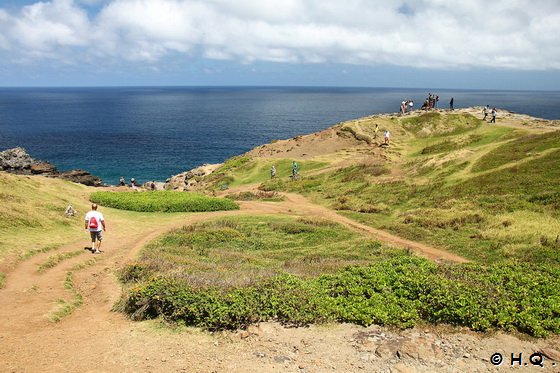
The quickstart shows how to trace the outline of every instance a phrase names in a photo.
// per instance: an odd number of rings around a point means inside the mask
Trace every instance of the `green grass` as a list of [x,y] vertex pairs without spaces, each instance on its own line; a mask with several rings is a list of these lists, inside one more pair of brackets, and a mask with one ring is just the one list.
[[75,289],[73,279],[73,272],[68,272],[65,278],[64,283],[64,288],[70,292],[71,296],[71,300],[67,300],[61,299],[57,301],[58,305],[55,310],[50,313],[48,317],[51,322],[56,323],[60,322],[64,318],[70,315],[78,308],[83,304],[83,298],[81,294]]
[[[544,261],[560,266],[560,251],[556,249],[556,240],[560,227],[560,170],[557,166],[560,155],[560,150],[555,150],[556,142],[555,132],[531,137],[531,148],[548,151],[539,157],[512,164],[508,168],[491,169],[482,174],[469,172],[469,161],[451,158],[436,168],[422,169],[433,159],[439,159],[440,153],[447,145],[419,157],[412,151],[407,159],[413,159],[411,165],[404,168],[406,178],[388,181],[379,179],[376,173],[369,171],[363,166],[353,166],[292,182],[280,180],[265,182],[260,188],[264,190],[288,191],[305,194],[313,200],[334,209],[347,216],[374,227],[390,231],[401,236],[448,250],[480,263],[493,263],[508,259],[538,263]],[[467,146],[475,153],[482,152],[496,153],[488,145],[486,135],[496,140],[511,137],[515,140],[496,146],[510,164],[512,157],[506,154],[516,154],[517,139],[520,134],[509,129],[501,130],[497,127],[484,127],[476,130],[476,143],[485,145],[477,149],[470,141]],[[465,134],[448,136],[436,144],[454,142]],[[418,144],[418,140],[408,140],[415,148]],[[495,164],[500,167],[505,161],[501,160]],[[531,226],[531,231],[527,233],[526,226]]]
[[88,188],[82,185],[74,184],[66,181],[36,176],[13,175],[0,171],[0,198],[3,202],[0,206],[0,230],[2,234],[0,240],[0,262],[7,256],[13,256],[18,257],[26,252],[37,250],[52,246],[59,246],[66,242],[79,239],[83,234],[82,223],[78,217],[68,218],[64,216],[65,207],[69,204],[84,214],[88,207],[87,199],[83,197]]
[[83,254],[85,250],[80,250],[78,251],[68,252],[64,253],[60,253],[50,256],[47,260],[42,263],[38,265],[38,272],[43,272],[48,269],[52,268],[56,266],[65,260],[70,259]]
[[[229,160],[220,168],[215,172],[209,176],[208,180],[216,189],[226,189],[249,184],[261,183],[271,178],[270,171],[273,164],[276,168],[277,172],[276,177],[280,179],[290,177],[292,173],[292,159],[255,159],[247,157],[240,158],[236,157],[229,161]],[[309,173],[320,169],[328,165],[329,163],[313,161],[302,161],[296,160],[298,163],[298,167],[300,175],[304,176]]]
[[417,137],[423,138],[428,137],[435,137],[461,134],[474,129],[483,124],[483,121],[469,114],[449,114],[443,115],[437,112],[430,112],[416,116],[408,117],[401,120],[402,126]]
[[147,274],[173,273],[192,277],[194,282],[204,284],[248,283],[259,277],[265,277],[284,272],[306,276],[313,276],[353,264],[363,264],[380,256],[390,254],[377,243],[368,240],[338,225],[327,221],[315,219],[298,219],[286,217],[236,217],[201,223],[171,232],[152,243],[142,252],[140,259],[141,266]]
[[490,170],[509,163],[521,161],[527,157],[544,151],[549,149],[560,148],[560,131],[541,134],[530,134],[514,140],[512,142],[504,144],[482,157],[473,167],[473,171],[477,172]]
[[90,200],[103,206],[126,210],[141,212],[198,212],[211,211],[232,210],[240,208],[236,203],[228,199],[211,197],[201,194],[186,192],[161,191],[139,192],[103,192],[95,192],[90,195]]
[[545,265],[535,266],[507,263],[491,266],[469,265],[437,265],[425,259],[406,256],[381,260],[367,266],[352,266],[314,278],[303,278],[287,274],[280,274],[267,278],[260,278],[246,286],[223,287],[193,285],[189,277],[173,276],[157,276],[135,284],[130,288],[120,304],[121,309],[135,319],[147,319],[163,317],[168,321],[203,327],[213,330],[240,328],[261,321],[275,320],[292,326],[335,321],[353,323],[366,326],[371,324],[392,325],[404,328],[413,326],[420,321],[464,326],[481,331],[492,329],[515,330],[536,336],[545,336],[551,333],[560,333],[560,271]]

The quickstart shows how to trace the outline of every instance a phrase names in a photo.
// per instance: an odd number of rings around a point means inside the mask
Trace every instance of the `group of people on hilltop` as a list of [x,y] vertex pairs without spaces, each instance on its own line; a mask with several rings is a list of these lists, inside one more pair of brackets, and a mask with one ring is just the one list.
[[413,100],[404,99],[401,103],[400,111],[402,115],[406,114],[408,112],[412,112],[413,110],[414,104]]
[[428,93],[428,97],[425,100],[421,108],[423,110],[430,110],[438,107],[439,97],[439,95]]
[[[440,98],[437,94],[428,93],[427,97],[422,104],[421,109],[426,111],[428,110],[437,109]],[[414,108],[414,104],[413,100],[405,99],[401,102],[400,111],[401,115],[412,112]],[[449,109],[454,111],[454,99],[452,96],[449,103]]]

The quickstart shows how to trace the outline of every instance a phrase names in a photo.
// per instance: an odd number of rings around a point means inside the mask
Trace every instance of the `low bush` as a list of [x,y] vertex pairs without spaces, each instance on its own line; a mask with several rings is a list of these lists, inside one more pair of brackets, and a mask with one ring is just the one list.
[[136,192],[109,192],[101,191],[90,194],[90,201],[105,206],[125,210],[144,212],[200,212],[209,211],[232,210],[240,208],[235,202],[229,199],[211,197],[200,194],[184,192],[162,191]]
[[274,320],[291,325],[304,325],[329,321],[348,322],[364,325],[378,324],[411,327],[420,320],[462,326],[481,331],[491,329],[516,330],[535,336],[545,336],[550,333],[560,333],[560,270],[545,265],[535,266],[510,262],[485,267],[480,265],[437,265],[421,258],[409,256],[400,256],[365,266],[350,266],[335,273],[307,279],[285,274],[259,280],[249,285],[230,288],[209,287],[205,288],[191,286],[186,279],[172,276],[153,277],[131,287],[121,303],[121,309],[135,319],[148,319],[162,316],[169,321],[208,328],[212,330],[241,328],[255,322]]

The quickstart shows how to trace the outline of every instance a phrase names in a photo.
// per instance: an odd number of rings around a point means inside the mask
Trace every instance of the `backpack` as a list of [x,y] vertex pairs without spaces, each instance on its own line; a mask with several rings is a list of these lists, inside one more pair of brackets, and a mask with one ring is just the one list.
[[89,221],[89,228],[93,229],[97,229],[98,227],[98,222],[96,218],[95,217],[91,217]]

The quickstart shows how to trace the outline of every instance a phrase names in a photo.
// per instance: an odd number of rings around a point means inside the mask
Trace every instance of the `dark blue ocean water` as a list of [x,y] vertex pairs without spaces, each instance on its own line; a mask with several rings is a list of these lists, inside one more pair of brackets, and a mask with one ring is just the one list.
[[[426,96],[429,89],[343,88],[170,88],[0,88],[0,150],[17,146],[25,147],[33,157],[52,162],[61,170],[83,168],[100,177],[107,183],[114,184],[122,174],[128,179],[134,177],[141,182],[153,179],[161,180],[204,163],[216,163],[274,139],[283,139],[324,129],[339,122],[377,113],[396,112],[403,97],[413,99],[418,107]],[[547,119],[560,119],[560,92],[480,91],[456,91],[436,90],[441,99],[440,106],[447,107],[450,97],[455,97],[455,108],[486,104]]]

